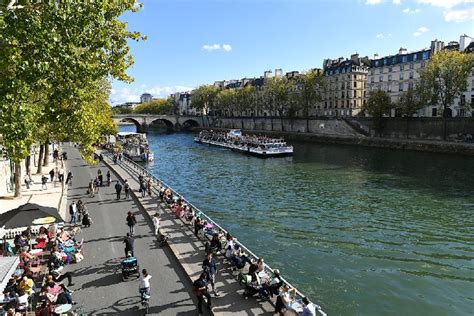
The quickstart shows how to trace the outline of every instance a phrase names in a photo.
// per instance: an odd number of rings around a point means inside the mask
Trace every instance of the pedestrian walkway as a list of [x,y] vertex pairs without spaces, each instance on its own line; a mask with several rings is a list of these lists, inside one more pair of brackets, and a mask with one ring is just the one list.
[[[49,162],[47,166],[43,166],[41,175],[35,173],[37,166],[31,166],[32,172],[32,182],[29,188],[27,188],[23,178],[21,181],[21,198],[14,198],[14,192],[9,193],[7,196],[1,197],[0,202],[0,214],[27,203],[34,203],[45,206],[57,208],[62,218],[64,218],[65,214],[65,209],[63,201],[63,188],[62,184],[56,179],[51,183],[50,178],[49,171],[56,168],[57,164],[53,160],[52,155],[50,155],[48,160]],[[42,186],[41,178],[44,174],[48,179],[45,190]],[[65,168],[65,172],[67,175],[67,171]],[[65,194],[67,190],[64,190]]]
[[[197,315],[195,302],[192,292],[190,283],[180,265],[168,248],[161,248],[152,232],[152,228],[137,204],[132,199],[124,200],[117,200],[113,184],[100,187],[98,192],[92,198],[87,195],[87,185],[91,179],[96,178],[99,168],[104,176],[108,169],[103,163],[93,166],[86,164],[77,150],[71,147],[64,146],[69,156],[67,167],[71,169],[74,174],[74,185],[68,188],[68,205],[80,199],[84,202],[93,221],[91,227],[87,228],[82,227],[82,232],[77,236],[84,239],[84,261],[68,266],[64,270],[72,273],[74,285],[74,300],[79,303],[74,309],[86,315],[138,315],[143,313],[138,292],[138,279],[134,277],[124,282],[121,277],[120,262],[124,257],[124,237],[129,230],[125,220],[128,210],[132,211],[136,217],[134,252],[141,269],[146,268],[152,277],[151,282],[150,315]],[[116,175],[112,175],[112,180],[116,179]],[[69,221],[69,213],[66,220]]]
[[[197,279],[202,271],[201,265],[205,257],[204,245],[183,222],[175,217],[170,210],[164,207],[164,204],[158,204],[156,187],[154,189],[153,196],[147,196],[143,199],[138,191],[139,185],[137,180],[141,170],[136,168],[124,162],[119,164],[114,164],[107,153],[103,151],[105,162],[114,170],[117,177],[122,181],[127,180],[132,190],[133,198],[138,201],[151,223],[151,217],[158,211],[160,214],[160,229],[162,233],[170,235],[169,246],[186,273],[190,281]],[[223,263],[221,257],[217,257],[218,261],[218,274],[216,278],[216,286],[221,295],[217,298],[212,297],[212,303],[214,307],[214,315],[272,315],[274,311],[274,307],[270,302],[258,300],[255,298],[244,299],[243,294],[244,289],[240,286],[228,265]]]

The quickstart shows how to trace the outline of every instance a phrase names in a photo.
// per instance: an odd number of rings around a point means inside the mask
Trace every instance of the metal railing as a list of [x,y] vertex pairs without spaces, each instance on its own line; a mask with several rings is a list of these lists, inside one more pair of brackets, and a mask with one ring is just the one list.
[[[116,163],[121,165],[124,161],[127,165],[128,163],[128,168],[133,171],[135,170],[150,178],[154,182],[159,186],[171,190],[174,196],[176,196],[182,200],[193,209],[194,209],[196,216],[203,218],[208,223],[212,223],[216,227],[224,232],[224,234],[230,233],[202,211],[194,205],[185,199],[184,197],[165,182],[159,179],[152,174],[149,170],[130,159],[122,155],[122,161]],[[247,247],[238,241],[238,239],[235,239],[235,244],[237,244],[246,252],[252,256],[256,260],[260,257],[255,254]],[[280,276],[281,280],[291,288],[295,288],[299,301],[305,296],[297,288],[293,286],[287,281],[282,277]],[[317,308],[316,309],[319,314],[323,316],[327,315],[321,308],[318,304],[315,304]],[[264,268],[266,272],[271,274],[273,270],[268,264],[264,263]],[[107,151],[107,154],[109,157],[113,155]]]

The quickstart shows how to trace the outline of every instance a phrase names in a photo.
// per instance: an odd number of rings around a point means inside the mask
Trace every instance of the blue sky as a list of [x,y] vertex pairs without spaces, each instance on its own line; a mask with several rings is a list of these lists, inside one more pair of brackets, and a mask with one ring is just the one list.
[[321,66],[324,58],[348,57],[353,53],[371,57],[376,53],[382,56],[397,53],[401,46],[411,51],[429,47],[431,40],[437,38],[446,42],[459,39],[460,34],[474,35],[474,0],[144,0],[144,6],[138,13],[126,13],[121,19],[128,22],[130,30],[139,31],[148,37],[147,41],[130,43],[135,63],[127,72],[136,79],[131,85],[114,81],[111,97],[112,105],[130,101],[138,101],[141,93],[148,92],[157,97],[167,97],[170,93],[189,90],[202,84],[211,83],[217,80],[259,76],[266,70],[282,68],[284,72],[296,70],[301,71]]

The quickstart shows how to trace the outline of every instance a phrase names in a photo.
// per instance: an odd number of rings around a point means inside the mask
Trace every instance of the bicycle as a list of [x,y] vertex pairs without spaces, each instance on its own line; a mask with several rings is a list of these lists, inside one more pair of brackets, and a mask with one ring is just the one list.
[[151,296],[147,293],[146,289],[140,289],[141,295],[141,304],[143,307],[146,315],[147,314],[149,313],[149,301]]

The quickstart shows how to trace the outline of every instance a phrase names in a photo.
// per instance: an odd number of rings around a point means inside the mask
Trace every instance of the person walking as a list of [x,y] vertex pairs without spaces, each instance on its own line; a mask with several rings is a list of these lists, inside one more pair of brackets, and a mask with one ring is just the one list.
[[54,169],[55,168],[51,169],[49,173],[51,182],[55,181],[54,180],[54,177],[55,173]]
[[98,172],[98,176],[99,186],[103,186],[103,177],[102,172],[99,168]]
[[26,173],[24,178],[25,186],[26,184],[26,189],[29,189],[32,181],[31,177],[29,173]]
[[152,277],[153,276],[149,275],[146,269],[143,269],[142,271],[142,275],[140,276],[139,285],[139,292],[142,297],[144,295],[142,294],[150,295],[150,280]]
[[41,179],[42,186],[42,190],[45,189],[47,189],[47,178],[48,180],[47,176],[45,176],[43,175]]
[[90,197],[94,197],[95,190],[94,181],[95,180],[91,180],[88,186],[88,192]]
[[68,184],[72,185],[72,181],[73,175],[72,171],[69,171],[66,178],[66,184]]
[[149,196],[151,196],[152,192],[152,182],[151,178],[148,178],[147,183],[147,191]]
[[212,308],[211,297],[207,289],[207,284],[206,273],[201,273],[199,279],[195,280],[193,283],[193,292],[196,296],[198,300],[198,309],[199,315],[203,315],[202,304],[205,296],[207,299],[207,303],[208,307],[212,312]]
[[143,179],[140,183],[140,187],[139,190],[141,194],[141,195],[143,199],[146,195],[146,189],[147,191],[146,185],[144,180]]
[[125,250],[124,248],[125,253],[125,257],[127,257],[128,253],[130,252],[133,257],[134,255],[134,241],[133,236],[130,235],[130,233],[127,233],[125,238],[123,241],[123,242],[125,245]]
[[117,196],[117,200],[121,200],[120,199],[121,194],[122,186],[119,182],[118,180],[115,185],[116,194]]
[[75,201],[73,201],[69,208],[69,212],[71,217],[70,224],[72,225],[76,225],[77,221],[77,214],[78,210],[77,209],[77,205]]
[[111,181],[111,177],[110,170],[108,170],[106,175],[107,179],[107,185],[110,186]]
[[152,221],[154,225],[154,235],[157,236],[158,236],[159,232],[159,228],[160,222],[159,214],[157,213],[155,213],[154,218],[153,216]]
[[125,199],[128,199],[129,197],[130,191],[130,187],[127,180],[126,179],[124,183]]
[[127,225],[129,226],[129,230],[131,235],[134,236],[134,227],[137,222],[135,215],[130,211],[129,210],[126,219]]
[[216,297],[219,296],[218,292],[216,291],[215,284],[215,279],[217,272],[217,267],[216,262],[213,256],[212,252],[209,252],[206,259],[203,261],[202,266],[203,272],[207,274],[207,278],[209,281],[211,285],[213,292],[213,293]]
[[61,185],[64,181],[64,169],[62,168],[60,168],[58,172],[58,181],[62,182],[61,183]]

